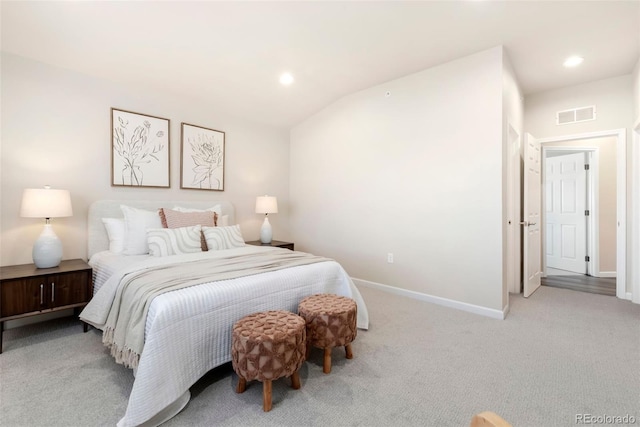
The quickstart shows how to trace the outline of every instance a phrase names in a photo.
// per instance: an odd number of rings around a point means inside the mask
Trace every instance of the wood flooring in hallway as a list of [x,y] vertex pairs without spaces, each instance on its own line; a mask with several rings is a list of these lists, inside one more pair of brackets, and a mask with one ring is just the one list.
[[584,275],[549,275],[549,276],[541,278],[541,283],[543,286],[547,286],[567,289],[598,294],[614,296],[616,295],[616,278],[600,278]]

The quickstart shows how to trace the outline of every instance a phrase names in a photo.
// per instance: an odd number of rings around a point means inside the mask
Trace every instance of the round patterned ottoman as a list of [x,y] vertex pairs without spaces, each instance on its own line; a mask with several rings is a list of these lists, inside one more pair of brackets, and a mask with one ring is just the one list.
[[263,382],[263,409],[266,413],[272,409],[272,381],[282,377],[291,377],[293,389],[300,389],[300,383],[298,371],[305,359],[305,348],[306,332],[304,319],[293,313],[286,311],[268,311],[253,314],[245,317],[236,322],[233,327],[232,338],[232,367],[239,377],[238,386],[236,392],[241,393],[245,391],[247,381],[256,380]]
[[318,294],[304,298],[298,306],[299,315],[305,319],[307,331],[307,348],[306,357],[307,359],[312,346],[324,349],[323,373],[331,373],[331,353],[333,347],[345,346],[347,360],[353,358],[351,343],[355,338],[357,333],[356,321],[357,317],[357,307],[355,301],[349,298],[330,294]]

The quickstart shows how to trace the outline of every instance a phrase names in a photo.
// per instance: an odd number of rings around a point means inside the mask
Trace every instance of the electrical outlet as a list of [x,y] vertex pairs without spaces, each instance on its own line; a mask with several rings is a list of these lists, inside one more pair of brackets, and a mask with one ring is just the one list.
[[390,263],[394,263],[394,257],[393,253],[388,253],[387,256],[387,262]]

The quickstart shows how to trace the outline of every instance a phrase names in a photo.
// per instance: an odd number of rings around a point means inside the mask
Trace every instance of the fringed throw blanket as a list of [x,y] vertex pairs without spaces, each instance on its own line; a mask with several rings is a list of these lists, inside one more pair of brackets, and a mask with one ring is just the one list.
[[116,362],[131,368],[136,368],[144,346],[145,323],[150,305],[154,298],[163,293],[209,282],[232,279],[292,267],[332,260],[326,258],[299,252],[285,251],[271,251],[263,253],[238,255],[226,258],[208,259],[166,265],[141,270],[125,275],[118,288],[103,331],[103,343],[110,348]]

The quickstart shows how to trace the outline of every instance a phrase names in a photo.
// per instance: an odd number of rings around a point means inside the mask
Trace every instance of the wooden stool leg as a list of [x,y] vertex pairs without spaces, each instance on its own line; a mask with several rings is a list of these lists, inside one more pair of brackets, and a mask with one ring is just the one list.
[[300,388],[300,380],[298,371],[297,371],[291,375],[292,388],[297,390],[298,389]]
[[351,344],[347,344],[345,347],[346,357],[347,359],[351,359],[353,358],[353,354]]
[[236,393],[243,393],[246,389],[246,379],[242,377],[239,376],[238,384],[237,386]]
[[310,342],[308,341],[307,340],[306,352],[305,356],[305,360],[308,360],[310,356],[311,348],[312,347]]
[[264,380],[263,383],[263,411],[265,412],[269,412],[272,408],[272,381],[270,380]]
[[324,349],[324,353],[323,372],[328,375],[331,371],[331,356],[332,348],[329,347]]

